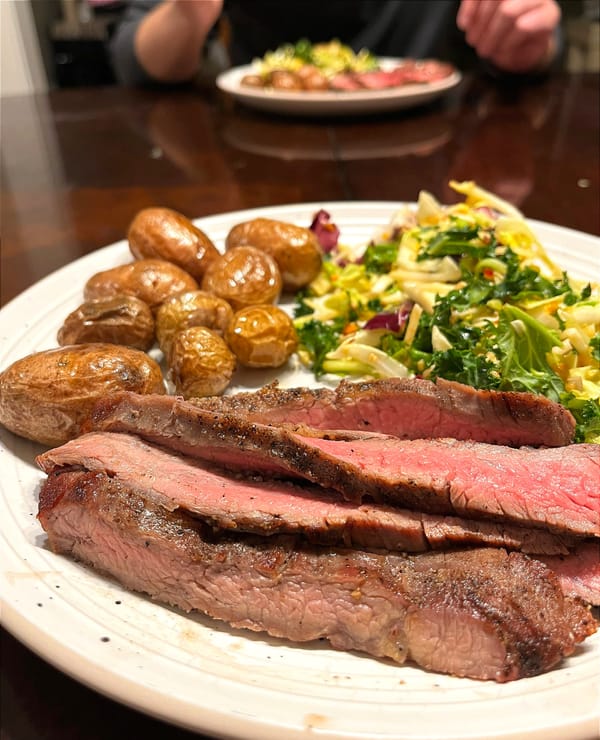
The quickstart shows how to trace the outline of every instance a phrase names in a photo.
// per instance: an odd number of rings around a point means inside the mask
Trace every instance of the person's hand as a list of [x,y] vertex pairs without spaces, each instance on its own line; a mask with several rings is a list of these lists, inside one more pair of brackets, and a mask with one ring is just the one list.
[[465,34],[467,42],[474,48],[479,56],[505,72],[520,73],[540,71],[550,64],[556,52],[555,31],[560,21],[561,13],[556,0],[462,0],[457,17],[457,25]]

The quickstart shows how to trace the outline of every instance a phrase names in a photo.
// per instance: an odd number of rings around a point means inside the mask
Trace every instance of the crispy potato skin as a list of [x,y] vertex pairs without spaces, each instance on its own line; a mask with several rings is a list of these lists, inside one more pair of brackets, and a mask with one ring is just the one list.
[[240,246],[231,248],[209,265],[202,282],[202,289],[223,298],[236,310],[246,306],[267,303],[276,303],[282,290],[282,280],[280,271],[275,260],[267,253],[253,246]]
[[316,237],[310,229],[267,218],[258,218],[235,225],[230,231],[226,239],[226,250],[245,245],[251,245],[265,252],[274,258],[280,270],[285,291],[296,291],[310,283],[319,273],[322,263],[322,250]]
[[99,272],[89,278],[84,287],[84,299],[87,301],[119,295],[133,295],[146,303],[155,312],[159,305],[172,295],[186,291],[199,289],[195,279],[188,273],[178,266],[165,260],[155,259],[144,259]]
[[285,70],[274,70],[269,74],[268,84],[275,89],[296,91],[295,90],[303,90],[302,81],[296,73]]
[[178,393],[186,398],[211,396],[222,394],[229,384],[236,366],[236,359],[224,339],[215,332],[205,327],[195,326],[178,332],[173,338],[168,358],[171,379]]
[[59,345],[77,344],[99,342],[123,345],[146,351],[153,346],[155,338],[155,321],[151,310],[147,304],[133,296],[120,295],[114,297],[85,302],[68,315],[58,333],[57,338]]
[[97,400],[115,391],[125,390],[141,393],[165,393],[165,386],[159,365],[142,351],[123,346],[104,343],[92,343],[66,346],[32,354],[18,360],[0,374],[0,423],[15,434],[49,446],[57,446],[77,436],[82,423]]
[[182,214],[171,209],[160,207],[142,209],[135,216],[128,229],[128,240],[131,253],[137,259],[157,258],[176,264],[194,277],[197,281],[201,281],[207,266],[212,260],[219,256],[219,252],[209,237]]
[[261,76],[257,74],[247,74],[242,77],[240,81],[240,85],[256,88],[260,88],[264,87],[264,82]]
[[276,368],[284,364],[296,349],[298,344],[298,338],[291,318],[279,307],[270,304],[247,307],[236,312],[225,334],[225,339],[241,364],[247,367],[256,368]]
[[329,89],[329,82],[326,76],[320,72],[318,68],[312,65],[304,64],[296,73],[302,83],[303,88],[306,90],[320,91]]
[[324,91],[330,88],[329,82],[326,76],[320,72],[318,68],[313,65],[306,64],[295,71],[283,70],[274,70],[264,77],[258,74],[248,74],[243,76],[239,82],[243,86],[257,88],[272,88],[277,90],[296,91],[304,90],[313,91]]
[[223,299],[206,291],[198,290],[180,294],[167,299],[159,308],[156,315],[156,335],[160,347],[167,357],[173,336],[179,331],[194,326],[203,326],[213,330],[222,335],[233,317],[233,310],[229,303]]

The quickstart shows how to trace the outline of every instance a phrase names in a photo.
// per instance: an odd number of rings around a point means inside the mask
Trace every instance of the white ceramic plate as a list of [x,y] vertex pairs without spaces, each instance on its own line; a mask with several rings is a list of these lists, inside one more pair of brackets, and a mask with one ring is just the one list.
[[[394,740],[501,738],[505,740],[588,740],[597,736],[599,724],[600,634],[591,638],[560,667],[544,675],[502,685],[443,676],[358,655],[330,650],[324,643],[296,645],[233,629],[208,618],[187,616],[129,592],[84,567],[47,551],[44,534],[36,519],[38,487],[43,477],[32,461],[42,448],[0,429],[0,592],[3,623],[16,637],[48,661],[88,686],[141,711],[197,731],[220,736],[260,740],[305,738]],[[69,311],[81,302],[83,282],[95,272],[130,260],[126,242],[119,242],[66,266],[30,288],[0,311],[0,370],[29,352],[55,346],[56,331]],[[341,202],[285,206],[213,216],[196,222],[220,245],[232,224],[260,215],[309,224],[315,211],[323,207],[331,212],[347,243],[365,243],[377,228],[385,225],[400,204]],[[597,256],[600,239],[560,227],[532,222],[534,228],[555,259],[576,276],[600,278]],[[309,376],[294,366],[282,375],[284,385],[303,384]],[[250,387],[261,380],[258,375],[238,381]]]
[[[220,74],[216,81],[218,87],[248,106],[271,112],[294,115],[333,115],[368,114],[418,106],[432,101],[446,93],[460,83],[462,76],[458,70],[454,70],[451,75],[441,80],[429,83],[413,84],[380,90],[340,91],[311,92],[305,91],[294,92],[246,87],[240,84],[243,75],[257,71],[253,65],[246,65],[228,70]],[[401,59],[386,58],[380,60],[383,68],[401,63]]]

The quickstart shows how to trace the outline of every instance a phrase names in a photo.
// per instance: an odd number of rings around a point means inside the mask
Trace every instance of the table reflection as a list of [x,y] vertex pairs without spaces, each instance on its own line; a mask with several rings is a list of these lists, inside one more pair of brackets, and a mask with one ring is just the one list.
[[374,159],[399,158],[411,154],[422,156],[429,155],[449,141],[453,135],[448,121],[435,118],[412,118],[371,122],[369,138],[357,134],[357,125],[339,125],[334,128],[318,128],[298,123],[283,123],[278,126],[278,135],[274,135],[274,123],[265,117],[236,117],[227,121],[222,136],[227,143],[243,151],[284,160],[330,160],[333,147],[336,156],[340,161]]

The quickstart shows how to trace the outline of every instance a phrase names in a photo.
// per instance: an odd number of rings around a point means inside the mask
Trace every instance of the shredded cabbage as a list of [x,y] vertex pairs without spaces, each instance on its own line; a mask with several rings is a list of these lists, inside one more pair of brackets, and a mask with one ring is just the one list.
[[[452,188],[465,196],[465,201],[443,206],[429,192],[420,192],[416,208],[402,208],[369,244],[358,250],[344,245],[343,234],[325,258],[321,273],[296,300],[295,323],[300,339],[300,357],[317,375],[332,374],[357,378],[400,376],[446,377],[482,388],[532,391],[560,401],[572,411],[578,423],[578,440],[600,441],[600,285],[571,279],[553,261],[519,211],[509,203],[471,182],[450,182]],[[403,320],[395,323],[389,318],[402,311]]]

